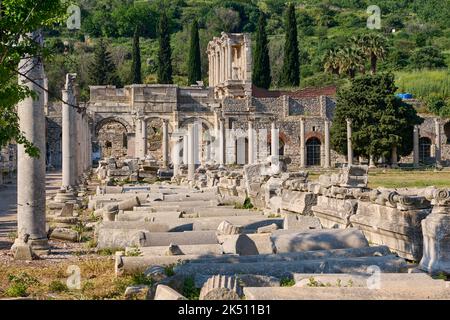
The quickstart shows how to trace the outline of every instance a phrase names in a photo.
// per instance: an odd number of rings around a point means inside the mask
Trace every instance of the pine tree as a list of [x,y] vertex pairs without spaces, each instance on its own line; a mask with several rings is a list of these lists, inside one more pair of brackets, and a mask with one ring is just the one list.
[[131,79],[133,84],[142,84],[141,62],[140,41],[140,28],[136,26],[135,30],[133,40],[132,65],[131,74],[130,80]]
[[157,75],[158,79],[158,83],[163,84],[173,84],[172,73],[171,49],[170,42],[170,37],[169,24],[167,16],[164,11],[161,15],[159,23],[159,41],[158,64],[158,73]]
[[190,46],[188,62],[188,84],[196,84],[196,81],[200,81],[202,79],[201,64],[200,44],[198,26],[198,21],[194,20],[191,27]]
[[266,20],[264,15],[261,11],[258,23],[256,37],[256,46],[255,50],[254,57],[253,73],[252,80],[255,86],[262,88],[268,89],[271,84],[271,70],[269,57],[268,42],[266,31]]
[[285,86],[299,86],[300,82],[300,67],[299,54],[297,30],[297,25],[295,11],[295,7],[293,3],[289,3],[286,13],[285,32],[285,39],[284,56],[283,67],[281,77],[281,84]]
[[92,86],[93,85],[114,85],[118,87],[122,86],[120,79],[117,74],[116,66],[112,60],[110,52],[107,49],[107,44],[101,39],[100,39],[94,51],[94,59],[89,68],[89,73]]

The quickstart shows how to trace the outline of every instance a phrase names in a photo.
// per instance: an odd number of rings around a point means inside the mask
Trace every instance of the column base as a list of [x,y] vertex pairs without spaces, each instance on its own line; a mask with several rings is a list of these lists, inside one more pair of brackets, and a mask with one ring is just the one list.
[[76,202],[77,200],[77,199],[73,190],[67,189],[64,188],[59,191],[58,192],[55,197],[53,201],[57,203],[66,203],[72,201]]
[[22,239],[16,238],[13,245],[11,247],[12,252],[16,246],[24,245],[29,245],[34,253],[39,256],[42,255],[48,255],[50,252],[50,247],[48,242],[48,238],[44,237],[46,238],[32,239],[28,239],[27,243],[25,244]]

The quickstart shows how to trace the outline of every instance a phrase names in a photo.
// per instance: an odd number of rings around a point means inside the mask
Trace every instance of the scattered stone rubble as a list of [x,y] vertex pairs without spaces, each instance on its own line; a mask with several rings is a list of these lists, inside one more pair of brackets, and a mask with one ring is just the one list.
[[[196,169],[193,182],[186,179],[187,171],[181,167],[171,181],[154,184],[124,184],[120,186],[108,186],[108,178],[115,177],[129,179],[133,172],[140,179],[142,170],[151,171],[148,164],[131,161],[121,163],[110,160],[102,161],[97,173],[103,181],[87,204],[102,221],[95,225],[97,248],[123,248],[116,254],[115,272],[118,277],[140,272],[154,279],[157,283],[152,287],[128,287],[126,294],[128,298],[138,295],[157,300],[183,300],[183,283],[190,277],[200,293],[200,299],[333,299],[420,299],[426,297],[449,299],[450,293],[444,281],[434,280],[427,274],[450,273],[450,262],[448,256],[450,190],[431,189],[411,190],[368,189],[367,166],[351,166],[343,168],[339,174],[321,175],[317,182],[309,182],[307,172],[287,173],[281,165],[275,168],[271,163],[246,165],[243,169],[227,170],[219,166],[206,166]],[[66,206],[51,219],[72,219],[73,206]],[[52,230],[52,237],[71,239],[76,236],[58,228]],[[381,287],[372,288],[369,282],[375,279],[381,280]],[[296,284],[291,287],[281,286],[285,278]],[[421,283],[417,290],[406,290],[411,283]]]

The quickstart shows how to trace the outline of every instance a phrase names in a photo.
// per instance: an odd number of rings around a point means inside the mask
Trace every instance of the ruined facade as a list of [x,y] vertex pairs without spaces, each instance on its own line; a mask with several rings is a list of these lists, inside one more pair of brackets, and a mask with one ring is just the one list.
[[[338,167],[348,162],[347,157],[338,154],[330,148],[330,131],[335,105],[335,90],[329,88],[291,92],[267,91],[252,86],[251,78],[252,62],[250,37],[245,34],[230,34],[222,33],[221,37],[216,37],[208,44],[209,76],[209,87],[204,87],[200,82],[197,86],[181,87],[174,85],[130,85],[120,89],[113,86],[91,86],[90,100],[86,106],[91,125],[89,129],[92,136],[93,158],[119,157],[138,158],[150,157],[163,166],[166,161],[169,165],[186,163],[187,133],[190,124],[198,123],[198,149],[195,156],[196,164],[217,163],[242,165],[266,159],[272,152],[272,134],[278,135],[279,154],[283,157],[289,169],[312,167]],[[442,119],[424,115],[425,122],[414,130],[414,151],[409,156],[399,159],[400,164],[450,164],[450,123]],[[61,168],[60,122],[56,107],[50,106],[47,121],[47,134],[48,140],[47,165],[51,168]],[[356,158],[351,162],[358,163]]]

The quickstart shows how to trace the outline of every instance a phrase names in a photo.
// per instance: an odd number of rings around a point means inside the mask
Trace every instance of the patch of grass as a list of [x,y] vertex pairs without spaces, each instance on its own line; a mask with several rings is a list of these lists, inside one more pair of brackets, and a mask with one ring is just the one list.
[[164,268],[165,274],[169,277],[173,276],[175,274],[174,269],[174,268],[176,265],[177,264],[172,264],[168,266],[165,266]]
[[193,277],[190,277],[186,278],[183,284],[183,293],[182,291],[183,296],[190,300],[199,300],[200,291],[201,289],[200,288],[196,288],[194,279]]
[[61,292],[65,292],[69,291],[69,289],[66,284],[65,284],[58,280],[55,280],[51,282],[48,287],[50,292],[61,293]]
[[140,256],[142,252],[140,250],[138,247],[136,247],[132,249],[127,252],[126,251],[126,256]]
[[295,285],[295,280],[291,278],[285,277],[280,280],[280,286],[283,287],[291,287]]
[[445,98],[450,97],[450,74],[447,69],[441,70],[422,70],[396,72],[396,84],[399,88],[399,92],[408,92],[419,98],[425,99],[431,95],[436,94]]
[[110,256],[115,254],[115,252],[120,251],[124,251],[124,248],[105,248],[97,250],[97,254],[103,256]]
[[145,285],[152,286],[155,284],[155,280],[149,276],[147,276],[143,273],[136,273],[131,276],[131,285]]
[[37,285],[39,284],[39,281],[34,277],[25,272],[22,272],[16,275],[12,274],[8,274],[9,287],[5,291],[5,295],[9,297],[25,297],[29,295],[27,291],[30,286]]
[[14,241],[16,240],[14,239],[16,239],[18,235],[17,232],[9,232],[7,236],[9,240]]
[[250,198],[247,197],[244,202],[243,204],[237,203],[235,203],[234,208],[237,209],[253,209],[254,207],[252,203],[251,202]]
[[403,170],[399,169],[381,170],[376,169],[374,170],[369,170],[369,187],[372,188],[382,187],[391,188],[414,188],[412,187],[421,188],[430,186],[443,187],[450,187],[450,171],[441,171],[437,172],[430,170]]

